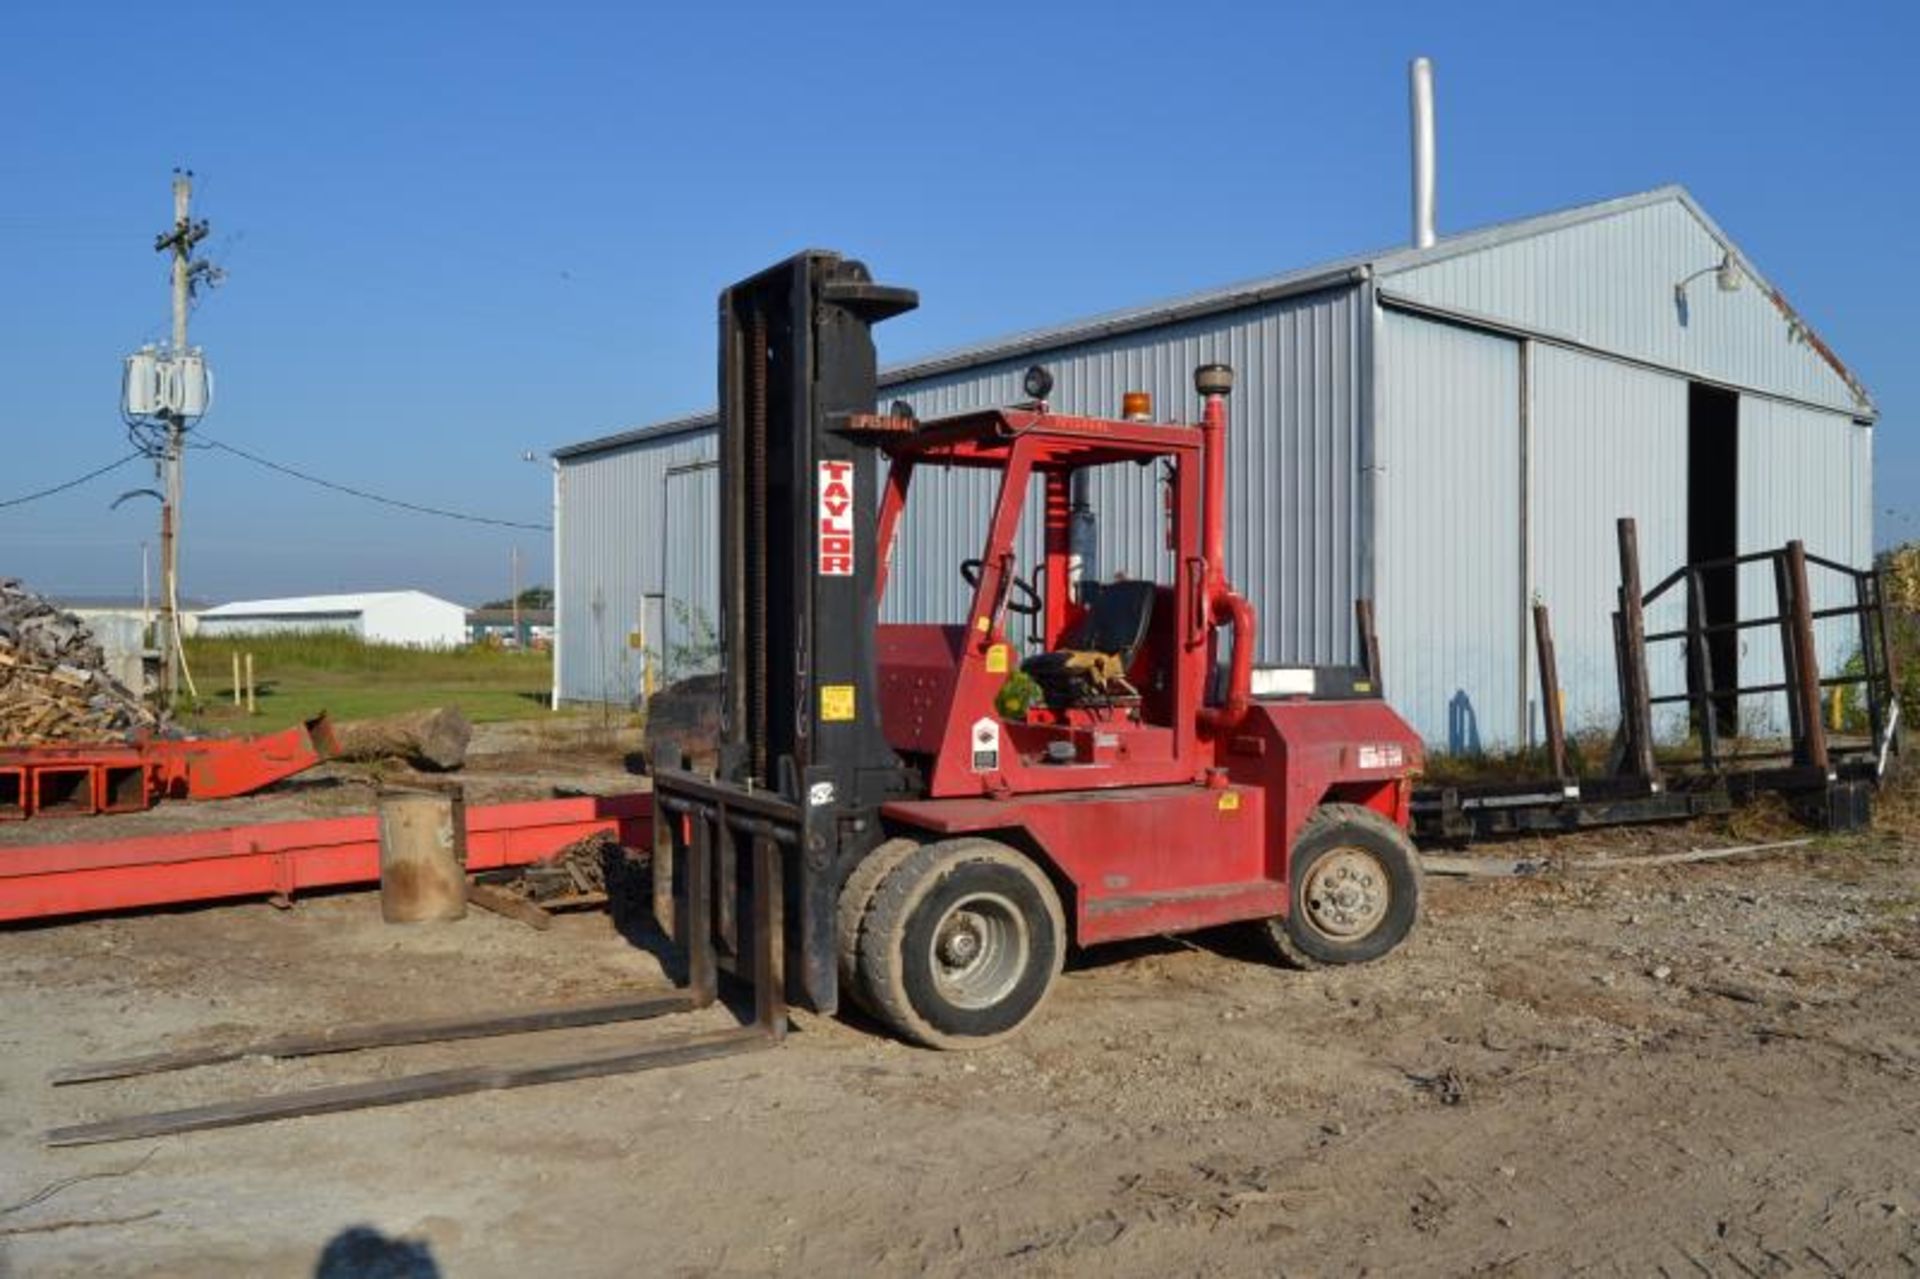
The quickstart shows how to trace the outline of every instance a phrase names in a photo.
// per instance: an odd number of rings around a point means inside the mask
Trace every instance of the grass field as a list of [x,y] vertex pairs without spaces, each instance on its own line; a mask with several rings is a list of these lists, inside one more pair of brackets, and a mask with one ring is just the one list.
[[[367,643],[348,635],[317,633],[188,640],[187,659],[200,694],[200,707],[181,716],[192,727],[266,732],[292,725],[325,710],[337,721],[371,718],[420,707],[456,705],[475,723],[546,716],[552,676],[551,654],[477,647],[433,651]],[[258,714],[249,716],[232,705],[232,657],[252,652]]]

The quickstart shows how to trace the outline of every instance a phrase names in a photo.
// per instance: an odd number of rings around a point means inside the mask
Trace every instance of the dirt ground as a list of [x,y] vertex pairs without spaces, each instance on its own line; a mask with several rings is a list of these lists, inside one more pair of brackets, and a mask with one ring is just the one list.
[[[664,981],[656,955],[621,938],[604,914],[566,915],[548,934],[478,912],[447,926],[384,927],[370,892],[98,920],[0,932],[0,1275],[310,1276],[329,1241],[358,1225],[415,1243],[444,1276],[853,1274],[1382,1275],[1878,1275],[1920,1270],[1920,871],[1907,844],[1884,833],[1818,842],[1758,859],[1507,879],[1431,879],[1422,927],[1401,953],[1366,968],[1300,974],[1278,969],[1245,931],[1134,945],[1080,957],[1032,1031],[986,1053],[945,1055],[900,1046],[859,1023],[803,1015],[780,1050],[663,1071],[105,1147],[45,1149],[47,1127],[205,1100],[496,1058],[520,1060],[607,1047],[662,1031],[628,1027],[280,1063],[255,1060],[143,1080],[53,1090],[44,1079],[60,1063],[330,1022],[489,1010],[612,994]],[[1624,854],[1738,839],[1743,830],[1702,826],[1585,842],[1577,854]],[[36,1190],[91,1173],[34,1203]]]

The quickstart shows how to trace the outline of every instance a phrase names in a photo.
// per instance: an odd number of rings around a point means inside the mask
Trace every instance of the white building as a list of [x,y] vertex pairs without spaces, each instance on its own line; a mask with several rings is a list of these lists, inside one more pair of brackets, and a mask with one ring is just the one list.
[[368,642],[446,649],[464,644],[467,639],[466,609],[461,605],[415,590],[404,590],[229,602],[202,612],[197,633],[203,637],[329,631],[351,633]]

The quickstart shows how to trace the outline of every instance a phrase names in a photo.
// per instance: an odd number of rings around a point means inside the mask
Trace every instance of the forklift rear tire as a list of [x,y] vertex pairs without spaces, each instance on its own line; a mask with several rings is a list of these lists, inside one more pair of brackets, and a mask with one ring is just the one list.
[[889,873],[923,845],[917,840],[896,837],[878,845],[854,867],[843,884],[837,906],[836,929],[840,990],[869,1014],[879,1015],[866,995],[859,971],[858,949],[861,925],[881,884]]
[[862,920],[858,949],[860,984],[871,1010],[904,1038],[938,1050],[986,1048],[1014,1034],[1038,1012],[1063,966],[1068,934],[1058,895],[1042,870],[1017,850],[993,840],[968,836],[924,845],[887,873]]
[[1289,862],[1289,914],[1266,921],[1266,931],[1285,962],[1302,969],[1367,962],[1385,955],[1407,938],[1418,916],[1421,880],[1417,855],[1405,832],[1370,808],[1354,804],[1332,803],[1316,807],[1297,838]]

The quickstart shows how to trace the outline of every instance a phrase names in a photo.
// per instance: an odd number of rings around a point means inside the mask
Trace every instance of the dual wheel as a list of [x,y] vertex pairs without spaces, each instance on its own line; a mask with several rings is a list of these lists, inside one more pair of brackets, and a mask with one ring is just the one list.
[[[842,891],[837,922],[841,988],[903,1038],[939,1049],[987,1047],[1016,1032],[1037,1013],[1064,965],[1069,936],[1059,895],[1045,873],[1021,851],[989,838],[965,837],[925,844],[900,838],[880,845],[853,870]],[[1407,936],[1418,914],[1419,876],[1413,848],[1402,830],[1365,807],[1328,803],[1317,808],[1296,841],[1290,864],[1290,910],[1263,927],[1283,959],[1301,968],[1362,962],[1387,954]]]
[[900,839],[881,845],[856,868],[842,892],[838,922],[842,988],[902,1037],[939,1049],[981,1048],[1013,1034],[1038,1011],[1064,964],[1068,934],[1059,896],[1043,872],[1021,852],[991,839],[968,837],[923,844]]

